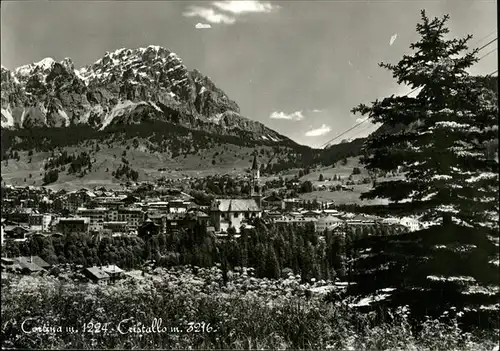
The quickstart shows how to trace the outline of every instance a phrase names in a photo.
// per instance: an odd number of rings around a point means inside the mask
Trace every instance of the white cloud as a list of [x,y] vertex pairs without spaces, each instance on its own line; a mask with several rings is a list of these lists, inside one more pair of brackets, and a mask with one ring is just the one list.
[[303,116],[302,111],[296,111],[292,113],[288,114],[281,112],[276,111],[272,113],[271,112],[270,118],[273,119],[277,119],[294,120],[299,121],[303,119],[304,119],[304,114]]
[[356,123],[361,123],[367,120],[369,118],[367,117],[360,117],[356,119]]
[[305,136],[312,137],[316,136],[320,136],[330,132],[331,130],[331,128],[325,124],[322,125],[322,126],[316,129],[314,129],[310,130],[305,133]]
[[353,67],[353,63],[352,65],[351,61],[348,61],[348,64],[352,67]]
[[265,13],[271,12],[273,10],[278,7],[267,2],[253,1],[217,1],[212,4],[221,10],[235,14],[248,13],[254,13],[258,12]]
[[202,23],[197,23],[195,26],[196,29],[210,29],[211,27],[211,25],[210,24]]
[[316,113],[320,113],[324,111],[321,109],[313,109],[312,112]]
[[237,17],[247,13],[268,13],[280,7],[281,6],[270,4],[272,3],[258,1],[252,0],[254,1],[215,1],[211,3],[212,7],[196,6],[188,6],[187,10],[182,15],[186,17],[199,17],[210,23],[223,24],[232,24],[236,22]]
[[216,12],[214,9],[197,6],[190,6],[187,11],[182,14],[186,17],[198,17],[202,18],[208,22],[212,23],[223,24],[232,24],[237,20],[233,17],[228,16],[224,14]]
[[390,45],[391,47],[397,38],[397,33],[395,34],[392,36],[391,35],[390,41]]

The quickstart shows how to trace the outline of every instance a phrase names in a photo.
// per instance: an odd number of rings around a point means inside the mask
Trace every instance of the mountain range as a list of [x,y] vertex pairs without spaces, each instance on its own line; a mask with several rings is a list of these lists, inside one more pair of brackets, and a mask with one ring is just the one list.
[[243,117],[237,104],[233,101],[206,76],[196,70],[189,70],[175,53],[158,46],[149,46],[145,48],[129,49],[121,49],[108,53],[92,64],[76,70],[70,57],[58,62],[49,57],[38,62],[23,66],[11,71],[2,66],[1,71],[1,128],[15,129],[39,127],[68,127],[78,125],[87,125],[99,130],[103,130],[112,125],[129,125],[149,121],[160,121],[173,123],[192,129],[225,135],[243,135],[248,138],[273,142],[292,141],[258,122]]

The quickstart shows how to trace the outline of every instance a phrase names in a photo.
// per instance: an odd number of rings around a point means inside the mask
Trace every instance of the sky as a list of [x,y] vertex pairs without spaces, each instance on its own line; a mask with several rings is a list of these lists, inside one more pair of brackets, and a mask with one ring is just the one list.
[[[378,66],[380,62],[397,63],[404,54],[410,54],[409,44],[418,40],[415,28],[420,19],[420,10],[425,9],[430,17],[450,14],[450,36],[462,36],[472,33],[471,48],[480,46],[497,37],[497,1],[456,0],[344,1],[200,1],[1,1],[1,64],[10,69],[49,57],[59,61],[69,56],[78,68],[94,62],[104,55],[106,51],[159,45],[176,53],[190,69],[196,69],[208,76],[239,105],[243,116],[256,120],[302,144],[319,147],[356,124],[361,118],[350,113],[354,106],[393,94],[405,94],[411,90],[394,82],[390,72]],[[498,52],[494,51],[470,69],[473,74],[489,74],[497,69]],[[365,136],[377,128],[368,121],[336,140]],[[481,52],[485,54],[497,47],[496,41]]]

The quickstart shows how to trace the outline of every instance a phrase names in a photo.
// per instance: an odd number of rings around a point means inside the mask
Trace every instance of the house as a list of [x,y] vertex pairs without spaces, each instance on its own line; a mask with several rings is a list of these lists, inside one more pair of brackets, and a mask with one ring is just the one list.
[[103,227],[101,228],[105,231],[109,231],[112,233],[125,233],[129,231],[130,229],[127,221],[107,221],[103,223]]
[[146,205],[145,208],[147,210],[151,210],[163,213],[168,213],[169,211],[169,202],[163,201],[154,201],[156,202],[151,202]]
[[363,215],[359,214],[361,215],[355,215],[354,217],[348,218],[346,220],[348,224],[353,225],[371,225],[376,223],[376,218],[374,217]]
[[23,274],[27,274],[29,275],[42,272],[44,269],[35,264],[30,262],[25,262],[27,263],[18,263],[21,268],[21,273]]
[[191,216],[187,216],[184,214],[168,214],[164,216],[165,226],[166,231],[169,232],[185,229],[190,229],[194,228],[197,222],[196,217]]
[[209,215],[204,212],[200,210],[195,209],[190,211],[187,214],[188,217],[194,218],[197,222],[197,223],[202,225],[207,226],[209,225],[210,217]]
[[92,201],[93,207],[101,207],[109,209],[118,209],[124,205],[123,200],[127,197],[125,196],[119,196],[121,197],[113,196],[103,196],[99,197],[95,197]]
[[321,216],[321,211],[317,211],[309,210],[310,211],[305,211],[301,213],[303,217],[308,218],[317,218]]
[[4,235],[4,240],[6,239],[21,240],[25,240],[27,237],[30,231],[28,227],[27,226],[11,225],[6,225],[3,227]]
[[388,225],[395,225],[400,224],[400,219],[392,217],[388,217],[390,218],[386,218],[382,219],[381,224]]
[[18,257],[10,259],[8,258],[2,258],[2,270],[14,272],[19,272],[25,274],[33,274],[42,272],[51,267],[51,265],[46,262],[38,256],[31,256],[29,257]]
[[217,199],[213,201],[210,212],[211,221],[217,232],[226,232],[229,227],[234,227],[238,233],[239,229],[244,220],[261,217],[262,212],[260,207],[255,199]]
[[190,202],[189,201],[177,200],[172,200],[168,202],[168,209],[169,213],[185,213],[190,206]]
[[77,208],[84,207],[92,202],[92,200],[96,197],[94,193],[89,191],[86,189],[81,189],[81,190],[68,193],[62,195],[54,201],[54,207],[60,210],[64,209],[72,213],[76,212]]
[[48,263],[38,256],[25,256],[23,257],[19,257],[15,259],[18,263],[23,264],[32,263],[38,266],[43,269],[48,269],[52,267],[52,265]]
[[58,222],[56,226],[57,230],[64,234],[73,233],[88,233],[89,231],[90,219],[85,217],[74,217],[72,218],[59,218]]
[[324,209],[322,212],[327,215],[331,215],[336,216],[340,215],[340,212],[338,210],[332,209]]
[[140,199],[137,197],[131,195],[127,195],[126,197],[120,200],[125,207],[130,206],[139,202],[140,202]]
[[100,208],[95,208],[91,209],[85,208],[79,208],[76,212],[78,216],[82,217],[89,218],[89,231],[99,231],[103,229],[103,224],[107,219],[108,209],[102,207]]
[[301,203],[299,199],[284,199],[282,203],[282,209],[285,211],[292,211],[297,210],[300,206]]
[[30,228],[30,230],[36,231],[40,231],[45,232],[49,231],[49,227],[52,220],[52,215],[48,214],[46,214],[32,213],[31,215],[30,213],[28,224]]
[[37,213],[38,212],[30,208],[20,208],[22,209],[18,209],[13,212],[9,213],[3,213],[3,215],[7,221],[9,221],[13,223],[20,224],[28,225],[30,216]]
[[143,221],[144,216],[143,212],[141,208],[119,208],[117,211],[117,218],[114,220],[121,222],[127,222],[129,230],[136,231],[137,229]]
[[100,269],[110,277],[110,281],[114,281],[118,279],[122,276],[124,272],[122,269],[115,265],[108,265],[106,266],[102,266]]
[[83,273],[84,275],[95,283],[104,284],[108,283],[110,280],[110,276],[99,267],[93,266],[95,267],[91,267],[84,269]]
[[269,211],[265,211],[262,215],[263,218],[267,218],[271,220],[281,219],[282,215],[280,212],[272,210]]
[[423,228],[423,226],[417,219],[409,217],[404,217],[400,219],[399,224],[400,224],[406,227],[411,231],[416,231]]
[[13,259],[1,257],[1,270],[3,271],[15,273],[13,272],[20,272],[21,270],[21,266]]
[[330,215],[325,217],[320,218],[315,222],[315,226],[316,232],[322,233],[326,230],[331,230],[335,228],[344,223],[344,221],[334,216]]
[[269,209],[276,208],[283,209],[283,199],[276,194],[273,194],[269,196],[262,199],[262,205],[263,209]]

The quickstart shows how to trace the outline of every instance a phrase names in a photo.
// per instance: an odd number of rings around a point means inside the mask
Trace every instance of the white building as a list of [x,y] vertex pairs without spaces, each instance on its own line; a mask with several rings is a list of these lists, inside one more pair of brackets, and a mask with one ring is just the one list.
[[335,228],[342,224],[343,222],[342,220],[334,216],[329,215],[325,217],[319,218],[315,222],[315,226],[316,232],[323,233],[326,229],[330,230]]
[[89,226],[89,231],[101,231],[103,228],[103,224],[107,219],[108,209],[104,208],[86,209],[88,208],[79,208],[77,211],[77,215],[81,217],[85,217],[90,219]]
[[381,223],[387,225],[391,225],[400,224],[400,219],[393,217],[390,217],[382,219]]
[[262,198],[261,187],[259,182],[260,178],[259,166],[257,158],[257,153],[254,153],[254,157],[251,170],[250,199],[216,199],[212,202],[210,212],[211,221],[217,232],[225,232],[232,226],[238,234],[240,232],[240,228],[244,223],[247,220],[254,218],[260,218],[262,215]]
[[186,213],[191,203],[190,201],[178,200],[171,200],[168,204],[168,209],[169,213]]
[[53,216],[49,214],[32,213],[29,217],[29,224],[30,230],[34,231],[38,231],[45,232],[49,231],[50,224],[52,220]]
[[399,220],[399,222],[400,224],[406,227],[411,231],[416,231],[423,228],[422,224],[416,219],[414,218],[408,217],[404,217]]
[[229,227],[233,227],[238,233],[243,221],[246,220],[261,217],[261,209],[255,199],[216,199],[213,204],[211,210],[211,219],[217,232],[226,232]]

